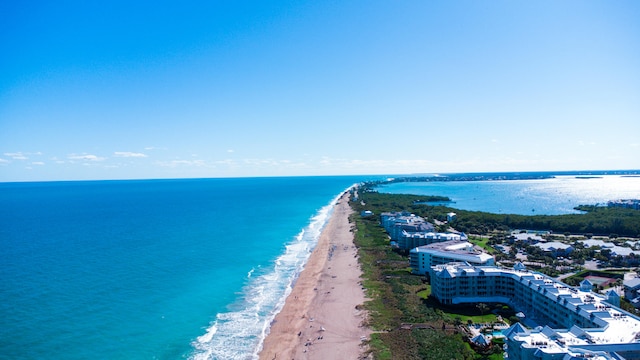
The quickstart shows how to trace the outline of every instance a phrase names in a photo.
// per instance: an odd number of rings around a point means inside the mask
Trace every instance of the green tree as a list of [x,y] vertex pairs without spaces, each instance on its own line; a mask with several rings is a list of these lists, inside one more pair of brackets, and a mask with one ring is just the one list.
[[484,303],[480,303],[476,305],[476,306],[481,313],[482,319],[484,323],[484,315],[488,310],[489,312],[489,307]]

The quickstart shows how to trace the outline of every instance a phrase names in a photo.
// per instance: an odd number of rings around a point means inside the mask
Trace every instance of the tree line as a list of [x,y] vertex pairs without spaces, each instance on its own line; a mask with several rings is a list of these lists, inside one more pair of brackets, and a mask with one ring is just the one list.
[[453,226],[460,231],[477,234],[487,234],[497,230],[506,231],[513,229],[548,230],[557,233],[588,234],[615,237],[623,236],[628,237],[640,237],[640,211],[631,209],[602,207],[596,206],[582,205],[575,208],[584,212],[580,214],[548,215],[495,214],[486,212],[462,210],[442,205],[433,205],[424,204],[434,200],[428,196],[378,193],[372,190],[360,193],[360,201],[353,204],[355,211],[370,210],[377,214],[388,211],[408,211],[428,219],[435,219],[439,221],[446,221],[448,212],[454,212],[458,215]]

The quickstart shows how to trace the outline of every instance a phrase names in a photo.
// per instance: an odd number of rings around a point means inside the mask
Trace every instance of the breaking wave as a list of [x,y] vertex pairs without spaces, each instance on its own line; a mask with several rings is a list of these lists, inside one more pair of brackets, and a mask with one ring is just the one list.
[[334,206],[342,194],[340,194],[311,218],[309,224],[289,243],[285,247],[285,252],[275,260],[273,267],[263,272],[251,270],[247,275],[248,283],[242,291],[242,297],[232,306],[235,310],[218,314],[205,333],[192,342],[194,350],[189,359],[194,360],[229,359],[239,360],[257,359],[264,340],[269,331],[270,325],[284,305],[286,298],[291,292],[295,282],[307,261],[320,236],[322,230],[329,220]]

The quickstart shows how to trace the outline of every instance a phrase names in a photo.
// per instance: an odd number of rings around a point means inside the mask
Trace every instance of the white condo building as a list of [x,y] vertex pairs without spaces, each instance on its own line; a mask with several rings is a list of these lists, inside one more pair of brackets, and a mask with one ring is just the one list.
[[469,238],[463,233],[445,233],[423,232],[411,232],[403,230],[400,236],[397,240],[398,247],[401,249],[413,249],[416,247],[442,242],[458,240],[456,241],[465,241]]
[[591,292],[592,284],[586,280],[581,284],[581,289],[572,288],[543,274],[527,271],[520,262],[512,269],[500,268],[493,266],[476,266],[460,263],[451,263],[433,266],[431,279],[432,293],[442,304],[484,303],[505,303],[524,313],[528,321],[544,325],[531,330],[526,329],[518,323],[506,331],[505,349],[508,360],[551,359],[565,360],[590,358],[599,360],[610,359],[640,359],[640,318],[630,314],[619,308],[620,297],[612,290],[604,296]]
[[382,225],[389,235],[392,241],[398,241],[403,235],[403,233],[433,233],[434,229],[434,226],[423,218],[407,212],[384,212],[380,217]]
[[410,252],[410,265],[413,274],[425,275],[431,271],[432,266],[454,262],[464,262],[475,265],[494,265],[495,261],[494,257],[484,252],[480,249],[467,241],[453,240],[426,245],[413,248]]

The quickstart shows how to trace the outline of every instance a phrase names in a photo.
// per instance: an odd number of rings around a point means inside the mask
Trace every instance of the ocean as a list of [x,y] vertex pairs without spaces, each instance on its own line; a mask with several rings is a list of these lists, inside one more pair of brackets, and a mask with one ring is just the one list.
[[275,312],[281,307],[293,281],[305,262],[330,214],[331,205],[339,194],[355,183],[368,179],[361,177],[292,177],[270,178],[14,183],[0,183],[0,359],[251,359]]
[[[271,320],[279,309],[314,246],[339,194],[355,183],[383,177],[307,177],[12,183],[0,183],[0,359],[254,359]],[[578,179],[571,177],[541,180],[419,183],[403,183],[384,186],[381,191],[451,196],[454,207],[499,212],[550,214],[571,212],[574,205],[632,197],[640,198],[640,178],[604,177],[597,179]]]

